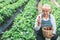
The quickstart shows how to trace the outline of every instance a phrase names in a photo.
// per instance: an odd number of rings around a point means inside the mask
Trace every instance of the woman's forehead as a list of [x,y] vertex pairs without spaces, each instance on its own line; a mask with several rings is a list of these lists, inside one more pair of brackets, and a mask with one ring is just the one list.
[[52,9],[45,8],[41,10],[45,10],[48,11]]

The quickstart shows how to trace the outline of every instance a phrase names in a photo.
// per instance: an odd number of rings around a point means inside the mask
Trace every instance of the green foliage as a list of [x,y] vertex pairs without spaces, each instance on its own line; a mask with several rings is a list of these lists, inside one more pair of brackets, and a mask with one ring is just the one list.
[[[2,8],[0,11],[0,14],[2,17],[0,18],[0,22],[3,22],[5,18],[10,18],[10,16],[12,16],[12,14],[14,14],[14,12],[16,12],[16,10],[18,7],[21,7],[25,1],[27,1],[27,0],[24,0],[24,1],[23,0],[19,0],[16,3],[10,4]],[[3,19],[1,20],[1,19]],[[2,20],[3,20],[3,21]]]
[[60,6],[60,0],[56,0],[58,3]]
[[10,5],[8,4],[12,4],[18,1],[19,0],[0,0],[0,9],[1,9],[5,6]]
[[[15,40],[20,40],[18,39],[23,40],[35,40],[35,37],[33,28],[36,16],[36,0],[30,0],[24,9],[24,10],[21,14],[17,15],[17,16],[14,21],[14,23],[11,29],[10,30],[5,32],[2,37],[3,40],[8,40],[6,39]],[[31,3],[32,3],[32,4],[31,5]]]
[[[17,17],[15,19],[11,29],[8,31],[4,32],[1,39],[4,40],[35,40],[35,37],[33,27],[35,22],[36,14],[37,16],[36,12],[37,12],[36,8],[37,10],[36,5],[36,0],[29,0],[28,4],[26,5],[23,12],[17,15]],[[60,13],[59,10],[60,12],[60,8],[57,8],[54,4],[47,0],[44,1],[42,0],[42,3],[45,4],[46,2],[51,5],[52,9],[52,13],[55,17],[56,19],[57,29],[57,33],[60,34],[59,30],[60,31],[59,25],[60,27],[60,21],[59,23],[60,19],[60,15],[59,17]],[[17,8],[16,7],[18,8],[16,4],[17,3],[13,4],[13,6],[11,7],[12,6],[6,8],[13,8],[12,9]],[[8,10],[11,12],[10,10],[12,10],[10,9]],[[1,21],[3,17],[1,16],[2,17],[1,19]],[[21,0],[21,1],[22,2],[24,1]],[[21,2],[19,1],[19,2],[17,4]],[[10,15],[12,15],[11,13]],[[25,1],[26,1],[27,0],[25,0]],[[9,5],[8,4],[8,6],[9,6]],[[8,11],[7,10],[7,12],[8,12]],[[6,14],[7,14],[7,13],[6,12]],[[4,13],[4,15],[5,15],[5,14]],[[15,7],[14,6],[15,5]]]

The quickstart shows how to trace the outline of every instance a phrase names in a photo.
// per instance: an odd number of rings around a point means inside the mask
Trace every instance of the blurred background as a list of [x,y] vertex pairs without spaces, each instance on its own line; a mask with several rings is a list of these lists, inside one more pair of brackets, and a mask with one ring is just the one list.
[[[36,36],[33,28],[34,26],[35,21],[37,14],[38,16],[38,10],[37,12],[38,8],[37,7],[39,6],[37,6],[40,1],[38,0],[0,0],[0,40],[35,40],[36,38],[35,39]],[[42,0],[41,3],[44,4],[46,3],[50,4],[52,8],[52,12],[51,12],[54,16],[56,20],[57,29],[57,33],[60,37],[60,6],[58,9],[57,6],[52,3],[51,1],[47,0]],[[60,5],[60,0],[56,0],[59,5]],[[59,40],[60,40],[60,39],[59,38]]]

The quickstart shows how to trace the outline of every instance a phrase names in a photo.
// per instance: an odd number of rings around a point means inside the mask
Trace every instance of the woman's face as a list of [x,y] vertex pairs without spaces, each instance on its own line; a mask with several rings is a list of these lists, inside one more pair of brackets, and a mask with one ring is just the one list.
[[51,11],[50,9],[45,9],[43,10],[42,11],[44,15],[49,15]]

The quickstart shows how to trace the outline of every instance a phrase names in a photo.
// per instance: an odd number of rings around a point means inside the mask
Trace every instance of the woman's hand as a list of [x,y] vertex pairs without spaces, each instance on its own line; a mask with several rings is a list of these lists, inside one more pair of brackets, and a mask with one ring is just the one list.
[[38,16],[38,26],[40,26],[40,16]]

